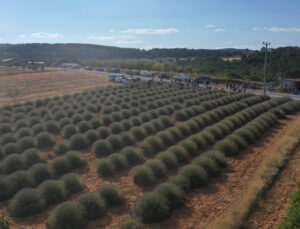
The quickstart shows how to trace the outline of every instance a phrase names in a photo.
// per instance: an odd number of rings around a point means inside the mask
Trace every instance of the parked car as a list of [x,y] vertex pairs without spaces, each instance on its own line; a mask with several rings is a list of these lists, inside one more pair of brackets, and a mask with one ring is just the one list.
[[152,77],[152,74],[149,72],[143,72],[139,74],[142,76],[145,77]]
[[119,76],[115,78],[115,82],[122,83],[123,83],[128,79],[123,75],[119,75]]
[[115,81],[116,78],[120,76],[118,75],[108,75],[107,80],[110,81]]
[[121,69],[119,68],[112,68],[111,71],[113,73],[120,73],[121,71]]
[[174,80],[188,80],[191,78],[189,76],[183,75],[176,75],[175,77],[174,75]]
[[85,70],[93,70],[93,67],[89,66],[87,66],[86,65]]
[[132,83],[136,82],[136,79],[132,78],[125,78],[127,79],[123,82],[126,83]]
[[98,67],[94,69],[97,71],[105,72],[105,69],[101,67]]

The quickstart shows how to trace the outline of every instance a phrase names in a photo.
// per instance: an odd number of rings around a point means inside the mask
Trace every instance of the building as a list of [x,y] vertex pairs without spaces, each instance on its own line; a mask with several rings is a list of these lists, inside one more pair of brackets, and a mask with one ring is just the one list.
[[280,81],[280,88],[283,89],[288,90],[292,90],[296,88],[298,90],[300,90],[300,78],[291,78],[289,79],[284,79]]
[[67,68],[78,69],[80,68],[80,65],[76,63],[65,63],[61,64],[62,69],[63,68]]

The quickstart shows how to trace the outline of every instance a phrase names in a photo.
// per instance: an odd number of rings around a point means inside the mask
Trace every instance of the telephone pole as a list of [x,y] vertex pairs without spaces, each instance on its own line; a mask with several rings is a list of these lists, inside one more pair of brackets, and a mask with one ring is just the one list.
[[264,67],[264,94],[266,94],[266,71],[267,59],[268,45],[269,47],[271,43],[269,42],[263,42],[263,44],[265,47],[265,52]]

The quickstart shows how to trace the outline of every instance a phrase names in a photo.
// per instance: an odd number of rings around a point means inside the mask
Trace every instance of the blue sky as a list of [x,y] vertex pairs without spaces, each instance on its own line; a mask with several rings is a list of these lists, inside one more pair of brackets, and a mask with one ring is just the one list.
[[270,41],[273,48],[281,46],[300,46],[300,0],[172,0],[48,0],[0,0],[0,43],[89,43],[125,47],[130,47],[148,49],[157,47],[162,48],[184,47],[189,48],[207,48],[211,49],[228,47],[258,49],[262,47],[262,41]]

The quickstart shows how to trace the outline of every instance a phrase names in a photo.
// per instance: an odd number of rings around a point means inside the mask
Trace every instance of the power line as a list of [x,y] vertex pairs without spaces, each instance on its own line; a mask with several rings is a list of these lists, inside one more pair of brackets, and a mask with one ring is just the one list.
[[271,43],[269,42],[263,42],[263,44],[265,47],[265,52],[264,67],[264,94],[266,94],[266,71],[267,59],[268,45],[269,47]]

